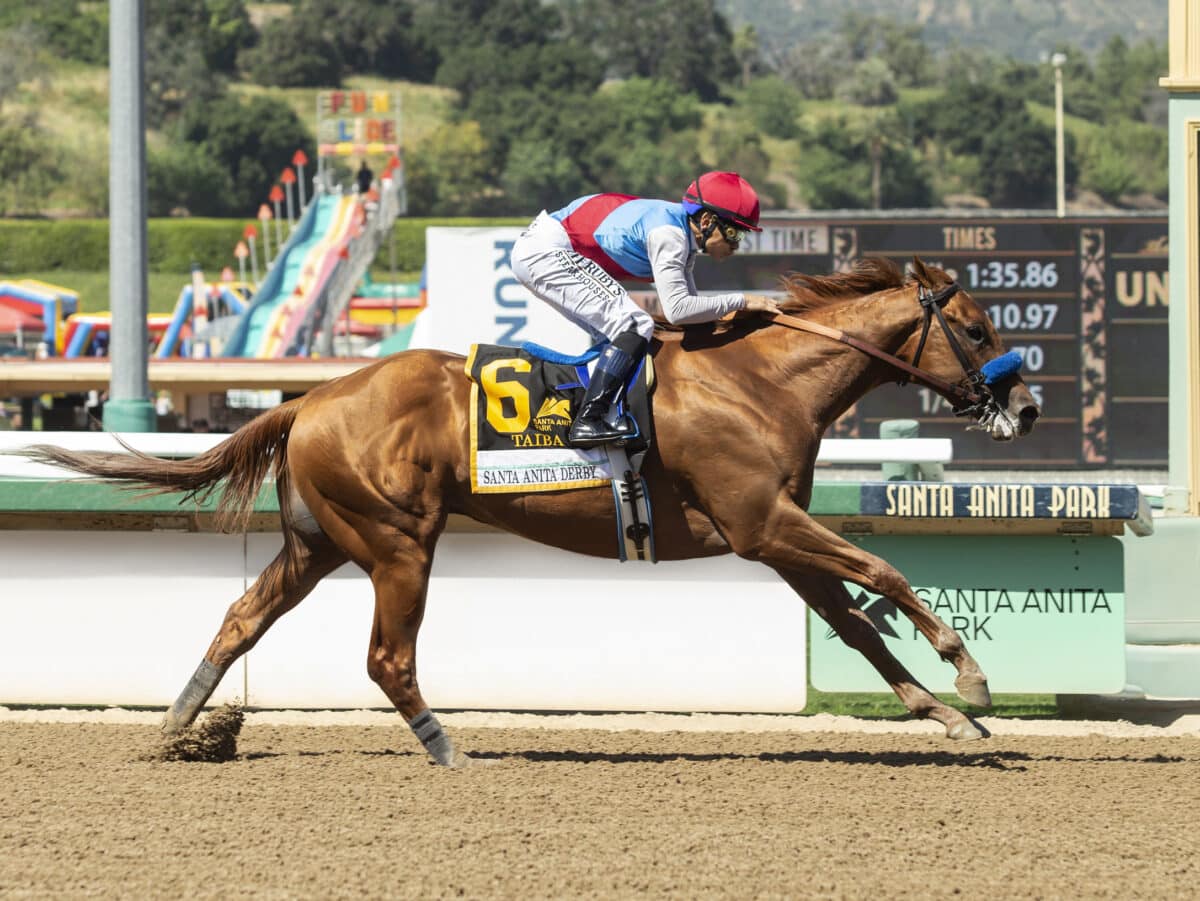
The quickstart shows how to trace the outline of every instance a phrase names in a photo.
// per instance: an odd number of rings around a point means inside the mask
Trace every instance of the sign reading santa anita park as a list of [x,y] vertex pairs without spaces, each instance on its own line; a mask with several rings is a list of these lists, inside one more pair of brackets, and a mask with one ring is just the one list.
[[[1014,536],[879,536],[851,540],[888,561],[907,577],[920,601],[960,634],[988,677],[994,693],[1115,693],[1123,689],[1125,681],[1125,626],[1123,553],[1119,539],[1108,537]],[[889,650],[931,691],[953,696],[954,666],[941,661],[926,639],[890,601],[849,582],[845,586],[877,628]],[[858,652],[847,647],[815,613],[810,614],[812,685],[822,691],[880,691],[880,676]]]

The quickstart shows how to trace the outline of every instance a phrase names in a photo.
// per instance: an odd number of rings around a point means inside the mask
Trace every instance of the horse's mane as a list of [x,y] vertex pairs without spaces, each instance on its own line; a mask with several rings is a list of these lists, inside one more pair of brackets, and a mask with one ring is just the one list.
[[793,272],[783,276],[782,285],[789,295],[779,301],[780,308],[788,313],[800,313],[820,308],[838,301],[860,297],[888,289],[902,287],[905,283],[905,273],[897,263],[885,258],[870,257],[857,260],[849,271],[821,276]]
[[[885,290],[899,288],[916,280],[911,273],[907,275],[901,266],[889,259],[878,257],[867,257],[855,261],[849,271],[822,276],[791,272],[781,277],[781,285],[788,296],[778,300],[780,309],[789,314],[798,314],[824,308],[840,302],[850,301]],[[711,323],[677,326],[660,321],[655,321],[655,335],[661,340],[678,341],[686,334],[700,334],[723,335],[738,327],[757,328],[766,322],[755,315],[738,312],[733,317]],[[952,279],[945,271],[937,267],[921,264],[914,257],[914,263],[920,266],[934,286],[951,283]]]

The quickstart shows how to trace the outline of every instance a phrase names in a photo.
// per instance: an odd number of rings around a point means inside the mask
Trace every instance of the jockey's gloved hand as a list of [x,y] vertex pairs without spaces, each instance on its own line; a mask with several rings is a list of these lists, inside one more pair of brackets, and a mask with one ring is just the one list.
[[773,313],[777,314],[782,312],[775,300],[767,296],[746,294],[745,297],[745,305],[743,309],[750,312],[760,312]]

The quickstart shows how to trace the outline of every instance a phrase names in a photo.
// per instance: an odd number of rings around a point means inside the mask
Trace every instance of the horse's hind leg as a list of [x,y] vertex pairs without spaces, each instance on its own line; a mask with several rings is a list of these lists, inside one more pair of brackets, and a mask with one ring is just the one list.
[[161,730],[171,735],[190,725],[232,664],[252,647],[274,622],[306,597],[322,578],[346,560],[345,555],[320,534],[310,538],[306,545],[289,534],[283,549],[263,571],[246,593],[229,608],[222,625],[193,676],[164,718]]
[[904,705],[914,716],[932,719],[945,725],[947,737],[957,740],[971,740],[983,737],[983,733],[966,715],[942,702],[924,687],[888,649],[879,633],[868,617],[856,604],[840,580],[824,575],[777,570],[784,579],[833,629],[843,642],[863,655],[888,683]]

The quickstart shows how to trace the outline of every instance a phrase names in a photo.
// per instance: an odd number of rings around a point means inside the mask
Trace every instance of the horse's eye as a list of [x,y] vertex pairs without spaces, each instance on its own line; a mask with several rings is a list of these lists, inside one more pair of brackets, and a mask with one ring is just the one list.
[[979,342],[983,341],[986,335],[985,329],[980,324],[970,324],[965,330],[968,337],[973,341]]

